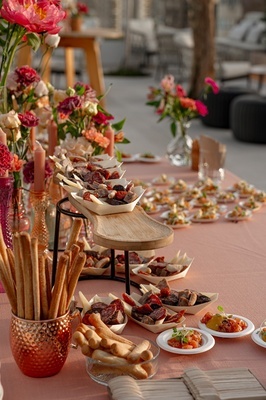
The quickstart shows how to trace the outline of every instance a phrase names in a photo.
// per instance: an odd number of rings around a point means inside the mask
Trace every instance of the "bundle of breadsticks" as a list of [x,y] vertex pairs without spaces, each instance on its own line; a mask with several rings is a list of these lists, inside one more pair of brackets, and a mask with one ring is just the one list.
[[83,251],[84,243],[78,241],[78,238],[82,223],[82,219],[74,219],[72,225],[69,240],[65,251],[58,259],[55,282],[52,288],[51,281],[50,265],[48,255],[38,253],[38,239],[30,236],[27,232],[13,233],[13,249],[6,248],[1,229],[0,230],[0,277],[9,300],[13,314],[21,318],[29,320],[37,320],[53,319],[65,314],[69,309],[81,271],[85,264],[86,260],[86,256]]
[[88,319],[92,327],[87,326],[83,323],[79,324],[73,335],[73,340],[76,345],[80,347],[83,354],[95,360],[101,361],[103,365],[95,363],[91,371],[95,374],[103,374],[114,373],[118,375],[127,374],[132,376],[137,379],[145,379],[154,374],[154,366],[151,361],[154,355],[150,349],[151,345],[150,341],[144,339],[143,341],[137,344],[126,338],[113,332],[102,322],[100,314],[96,313],[92,313]]

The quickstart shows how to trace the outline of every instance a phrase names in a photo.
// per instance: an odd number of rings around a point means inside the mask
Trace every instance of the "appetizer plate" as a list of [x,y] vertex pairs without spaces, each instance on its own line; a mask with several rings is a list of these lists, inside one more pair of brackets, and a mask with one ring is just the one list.
[[[184,261],[179,263],[177,261],[175,264],[180,266],[181,267],[185,265],[186,266],[181,272],[168,276],[157,276],[149,274],[148,275],[145,271],[148,265],[143,266],[139,266],[133,269],[132,273],[155,285],[159,283],[162,279],[164,279],[168,282],[183,278],[185,277],[191,266],[194,259],[193,258],[189,258],[187,257]],[[173,263],[169,261],[169,263],[174,264],[174,263]],[[143,273],[140,272],[145,272]]]
[[180,229],[189,227],[191,225],[191,221],[187,219],[185,219],[185,223],[181,224],[168,224],[166,221],[165,224],[166,225],[172,228],[173,229]]
[[[172,212],[169,210],[167,211],[166,211],[161,214],[160,213],[160,218],[161,218],[165,220],[167,220],[169,216],[169,214]],[[180,215],[182,213],[187,215],[188,213],[186,210],[184,211],[180,211]]]
[[[192,349],[183,349],[175,348],[169,345],[168,345],[167,341],[171,338],[173,331],[174,330],[170,329],[161,333],[156,339],[158,346],[162,349],[171,353],[186,355],[192,355],[201,353],[205,352],[209,350],[215,345],[215,341],[213,337],[208,333],[196,328],[188,327],[185,328],[188,330],[192,330],[200,332],[202,335],[202,344],[200,347]],[[183,328],[179,329],[182,330]]]
[[[147,258],[151,258],[150,259],[148,262],[140,264],[136,264],[130,263],[129,266],[130,273],[133,273],[133,269],[137,268],[138,267],[147,267],[152,260],[154,259],[155,255],[155,251],[153,250],[148,250],[146,251],[141,251],[137,252],[139,256]],[[117,264],[116,263],[115,268],[117,273],[125,273],[125,265],[121,263]]]
[[246,208],[244,209],[249,210],[252,212],[255,212],[259,210],[261,208],[262,204],[258,202],[256,202],[256,207],[254,208],[249,207],[245,204],[246,202],[244,201],[242,201],[239,203],[240,207]]
[[[167,308],[177,313],[178,312],[184,310],[185,307],[186,311],[185,314],[189,314],[194,315],[201,311],[217,300],[219,295],[218,293],[214,293],[200,292],[203,296],[204,295],[208,296],[211,300],[208,302],[203,303],[192,306],[179,306],[163,305]],[[142,293],[145,293],[151,290],[156,294],[161,292],[158,288],[151,284],[147,285],[141,284],[140,289]]]
[[[124,304],[126,314],[128,315],[129,319],[130,319],[139,325],[148,330],[154,333],[159,333],[164,331],[175,327],[179,324],[183,324],[185,320],[185,317],[182,317],[179,322],[169,323],[163,323],[159,321],[159,322],[153,325],[146,324],[139,321],[135,319],[131,316],[131,309],[132,307],[124,301],[122,300]],[[137,303],[140,298],[142,296],[136,293],[132,293],[131,296]],[[167,309],[167,310],[171,315],[176,314],[171,310]]]
[[194,223],[210,223],[215,222],[219,219],[220,215],[218,214],[214,217],[216,218],[195,218],[192,216],[190,220]]
[[82,269],[81,276],[99,276],[103,275],[108,268],[109,268],[110,264],[110,263],[106,266],[101,268],[91,267],[85,267]]
[[136,157],[136,161],[150,163],[156,163],[160,162],[162,158],[159,156],[155,155],[152,157],[145,157],[144,154],[137,154]]
[[252,333],[251,337],[254,342],[258,345],[262,347],[266,348],[266,342],[262,340],[262,338],[260,336],[260,332],[261,328],[257,328],[259,329],[254,330]]
[[[96,295],[89,300],[87,300],[87,299],[81,291],[79,291],[79,297],[82,304],[83,309],[82,310],[81,317],[83,317],[87,311],[91,308],[91,305],[98,302],[102,302],[109,305],[114,299],[114,297],[111,293],[106,297],[101,297],[96,294]],[[128,317],[126,313],[125,317],[124,322],[123,324],[118,324],[109,326],[109,327],[114,333],[121,334],[123,331],[128,321]]]
[[232,221],[234,222],[246,220],[252,217],[252,213],[251,211],[246,209],[246,215],[244,216],[238,217],[232,216],[231,217],[230,212],[225,215],[225,219],[229,220],[227,221]]
[[[210,329],[203,323],[199,321],[198,325],[200,329],[205,331],[209,333],[214,336],[222,338],[237,338],[242,337],[248,335],[253,332],[255,328],[253,323],[248,319],[237,315],[233,314],[232,313],[233,317],[237,317],[241,319],[245,322],[246,322],[247,326],[243,331],[231,333],[221,332]],[[226,313],[229,314],[231,313]]]
[[161,176],[157,176],[159,177],[155,177],[152,181],[152,184],[155,185],[164,186],[172,184],[174,181],[174,177],[167,177],[167,175],[165,181]]
[[138,161],[137,156],[136,154],[128,154],[125,156],[122,155],[122,162],[125,163],[130,163]]
[[127,204],[117,205],[111,205],[103,201],[95,202],[85,200],[81,197],[76,194],[78,193],[71,192],[70,195],[71,196],[79,203],[84,207],[90,211],[91,211],[99,215],[116,214],[126,212],[131,212],[139,201],[144,192],[143,188],[139,186],[138,186],[134,188],[134,192],[136,193],[137,197],[133,202]]

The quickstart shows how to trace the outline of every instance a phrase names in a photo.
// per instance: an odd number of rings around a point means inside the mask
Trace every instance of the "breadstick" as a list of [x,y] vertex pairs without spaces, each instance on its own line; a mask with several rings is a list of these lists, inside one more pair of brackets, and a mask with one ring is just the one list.
[[40,321],[40,289],[39,274],[39,270],[38,249],[38,240],[36,237],[32,237],[30,245],[31,251],[32,273],[33,296],[34,304],[34,320],[38,321],[39,319]]
[[111,331],[111,329],[106,325],[102,322],[100,314],[94,313],[92,313],[89,317],[89,321],[91,325],[95,327],[95,330],[98,335],[103,338],[116,340],[118,342],[125,343],[130,345],[134,345],[134,343],[123,337],[118,335]]
[[101,338],[95,331],[91,329],[87,329],[84,335],[87,340],[89,345],[92,349],[96,349],[100,347],[101,342]]
[[9,266],[8,258],[6,248],[6,246],[3,236],[1,224],[0,225],[0,253],[2,257],[4,264],[4,265]]
[[127,357],[127,360],[131,363],[135,363],[140,361],[142,352],[149,350],[150,346],[150,342],[147,340],[143,340],[142,342],[135,346],[135,347],[132,351]]
[[3,237],[2,228],[0,223],[0,254],[2,257],[3,263],[4,263],[7,276],[9,283],[12,287],[11,289],[15,291],[14,283],[12,277],[11,269],[10,268],[6,245]]
[[83,355],[85,355],[89,357],[91,357],[92,353],[94,350],[90,348],[89,344],[83,344],[81,347],[81,351]]
[[46,284],[47,292],[46,290],[47,296],[48,306],[50,306],[52,290],[51,285],[51,276],[50,271],[49,260],[47,255],[45,255],[44,258],[45,264],[45,268]]
[[84,266],[86,261],[86,257],[85,253],[81,252],[79,252],[75,260],[69,282],[68,291],[67,308],[69,308],[72,298],[74,294],[77,283],[81,272]]
[[45,259],[43,255],[41,255],[38,260],[39,266],[39,273],[40,301],[41,313],[42,319],[48,319],[49,306],[49,302],[47,292],[47,279],[45,269]]
[[140,355],[140,359],[144,361],[148,361],[152,359],[153,358],[153,354],[151,350],[144,350]]
[[81,332],[77,331],[76,330],[73,334],[72,338],[75,344],[81,347],[85,344],[88,344],[88,342],[85,337]]
[[34,308],[33,291],[32,268],[30,241],[31,241],[30,236],[27,232],[20,232],[20,250],[22,255],[23,255],[22,259],[24,282],[24,287],[25,309],[25,319],[30,319],[31,321],[34,317]]
[[77,326],[76,331],[77,331],[81,332],[85,337],[85,332],[89,329],[90,329],[88,326],[82,323],[81,323]]
[[15,269],[15,265],[14,265],[15,263],[14,254],[12,250],[13,249],[7,248],[6,249],[7,255],[10,268],[11,275],[14,283],[16,287]]
[[81,218],[74,218],[72,224],[71,228],[68,242],[66,248],[66,250],[69,250],[73,244],[75,244],[78,240],[79,235],[81,230],[82,224],[83,222]]
[[110,350],[110,352],[114,355],[120,357],[127,358],[127,356],[131,353],[133,349],[132,346],[130,346],[126,344],[115,342],[111,345]]
[[19,238],[19,234],[18,233],[14,233],[13,238],[14,259],[15,277],[16,282],[17,304],[17,316],[21,318],[25,318],[25,311],[24,304],[25,306],[24,287],[24,280],[23,273],[22,256],[20,250]]
[[11,306],[12,311],[16,316],[17,312],[17,301],[16,294],[14,289],[13,284],[7,271],[6,266],[3,261],[2,257],[0,255],[0,279],[3,285]]
[[61,299],[61,295],[66,277],[66,276],[68,265],[69,258],[65,255],[61,255],[59,259],[57,269],[55,281],[55,284],[53,288],[52,297],[48,315],[49,319],[54,319],[56,318],[58,314],[59,304]]
[[124,372],[132,375],[138,379],[146,379],[148,376],[147,372],[139,365],[131,364],[129,364],[125,358],[121,358],[110,354],[104,351],[97,349],[95,350],[94,350],[92,354],[92,358],[103,362],[103,363],[115,365],[118,368],[123,370]]
[[84,251],[85,245],[85,243],[83,241],[79,240],[79,242],[78,240],[76,244],[79,246],[80,250],[80,251]]
[[80,247],[76,244],[73,244],[70,250],[72,255],[70,265],[69,263],[68,278],[68,284],[73,271],[73,267],[76,261],[76,257],[77,257],[80,251]]

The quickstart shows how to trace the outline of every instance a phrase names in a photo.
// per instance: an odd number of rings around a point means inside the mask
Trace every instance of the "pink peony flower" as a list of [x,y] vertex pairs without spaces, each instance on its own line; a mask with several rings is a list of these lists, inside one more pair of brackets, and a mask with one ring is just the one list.
[[23,114],[18,114],[19,120],[20,120],[22,125],[29,128],[33,127],[38,126],[39,122],[39,118],[33,113],[29,111],[28,111]]
[[61,6],[60,2],[49,0],[3,0],[0,13],[1,17],[12,24],[17,24],[25,28],[29,32],[37,33],[41,34],[45,33],[56,34],[62,28],[56,25],[66,17],[66,13]]
[[11,169],[13,157],[11,153],[6,145],[2,143],[0,143],[0,177],[2,177],[5,175],[6,171],[10,171]]
[[198,110],[199,115],[203,116],[203,117],[207,115],[208,114],[208,110],[206,105],[200,101],[198,100],[195,101],[197,112]]
[[210,77],[206,77],[205,80],[205,84],[209,85],[213,92],[215,94],[219,93],[220,88],[219,87],[217,83],[211,78]]

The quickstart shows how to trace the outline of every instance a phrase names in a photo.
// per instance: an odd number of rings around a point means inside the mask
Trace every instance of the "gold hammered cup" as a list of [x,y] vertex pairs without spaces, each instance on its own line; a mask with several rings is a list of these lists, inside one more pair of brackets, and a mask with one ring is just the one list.
[[62,368],[67,358],[70,347],[70,343],[72,334],[71,322],[72,318],[68,311],[65,315],[49,320],[44,320],[38,321],[21,319],[12,313],[10,329],[10,343],[13,356],[19,368],[25,375],[38,378],[52,376],[58,373]]

